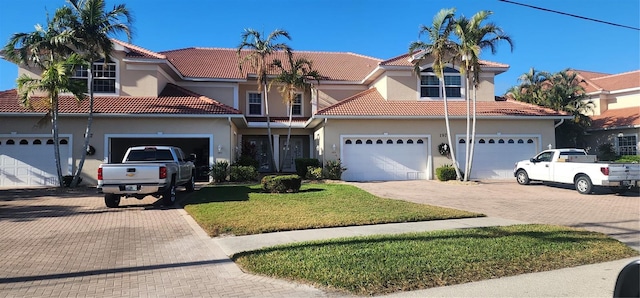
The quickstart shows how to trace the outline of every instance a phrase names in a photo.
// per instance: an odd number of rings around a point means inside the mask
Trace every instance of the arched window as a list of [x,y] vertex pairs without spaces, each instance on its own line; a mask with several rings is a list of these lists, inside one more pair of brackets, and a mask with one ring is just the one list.
[[483,144],[486,143],[484,139],[480,139],[479,142],[479,143]]
[[345,142],[345,144],[352,144],[352,141],[349,139],[348,138]]
[[61,139],[60,142],[60,144],[64,145],[69,143],[68,142],[68,141],[64,139]]
[[54,144],[54,141],[52,139],[48,139],[46,143],[46,144],[50,145]]
[[417,142],[417,144],[423,144],[424,142],[422,139],[418,139]]
[[494,139],[490,139],[488,143],[490,144],[494,144],[495,142],[495,140]]
[[356,144],[362,144],[362,142],[359,138],[357,141],[356,139]]
[[518,142],[518,144],[522,144],[525,142],[521,139],[519,139]]
[[376,142],[376,144],[383,144],[383,141],[380,139],[379,138]]
[[506,142],[502,139],[499,139],[498,143],[501,144],[505,143]]
[[508,142],[509,144],[513,144],[514,142],[514,140],[513,139],[509,139]]
[[368,139],[370,140],[366,140],[366,144],[373,144],[372,140]]
[[407,142],[407,144],[413,144],[414,142],[412,139],[408,139]]
[[22,145],[28,145],[29,144],[27,140],[23,139],[22,139],[19,144]]
[[393,141],[390,139],[385,142],[388,144],[393,144]]
[[528,139],[527,143],[530,144],[534,143],[535,142],[531,139]]
[[461,144],[463,144],[467,142],[463,139],[460,139],[459,142]]
[[33,142],[34,145],[38,145],[42,144],[41,140],[37,139],[36,138]]
[[10,139],[6,141],[6,145],[14,145],[15,143],[15,141],[11,139]]
[[399,139],[398,139],[396,143],[399,144],[403,144],[404,143],[403,140]]

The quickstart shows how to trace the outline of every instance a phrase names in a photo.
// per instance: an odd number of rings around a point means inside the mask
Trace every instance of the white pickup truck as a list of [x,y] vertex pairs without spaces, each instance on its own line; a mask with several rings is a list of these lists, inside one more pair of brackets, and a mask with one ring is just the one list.
[[640,179],[640,164],[624,163],[607,163],[597,162],[595,156],[589,155],[582,149],[551,149],[543,151],[531,159],[517,162],[514,169],[514,175],[518,183],[522,185],[528,184],[532,181],[538,181],[573,184],[578,192],[582,194],[588,194],[592,192],[594,186],[610,187],[615,193],[623,193],[635,187],[637,187]]
[[122,163],[101,164],[98,169],[98,188],[103,191],[106,207],[114,208],[119,205],[121,197],[142,199],[149,194],[155,197],[161,197],[165,206],[173,205],[176,199],[176,187],[184,185],[187,191],[193,191],[195,187],[195,168],[193,163],[194,157],[187,157],[180,148],[169,146],[139,146],[129,148],[125,154]]

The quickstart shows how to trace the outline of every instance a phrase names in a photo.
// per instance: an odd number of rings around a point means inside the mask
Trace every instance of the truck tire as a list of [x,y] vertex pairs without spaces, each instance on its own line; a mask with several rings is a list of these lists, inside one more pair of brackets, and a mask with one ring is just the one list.
[[113,194],[105,194],[104,198],[105,202],[105,205],[109,208],[115,208],[119,206],[120,201],[121,197],[119,195]]
[[189,192],[193,192],[195,189],[195,177],[193,172],[190,179],[185,185],[186,191]]
[[171,206],[175,203],[176,199],[176,189],[175,182],[173,179],[170,185],[165,191],[162,196],[162,201],[164,206]]
[[581,175],[576,178],[575,183],[575,187],[577,191],[581,194],[590,194],[592,191],[593,185],[589,177],[585,175]]
[[516,172],[516,177],[518,184],[523,185],[528,185],[530,182],[530,180],[526,171],[521,169]]

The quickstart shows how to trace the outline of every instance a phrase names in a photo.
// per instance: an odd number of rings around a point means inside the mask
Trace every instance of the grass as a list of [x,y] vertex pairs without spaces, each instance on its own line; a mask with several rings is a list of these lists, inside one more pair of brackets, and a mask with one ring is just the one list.
[[450,285],[528,273],[544,271],[614,260],[637,255],[636,251],[621,243],[602,234],[558,226],[542,225],[518,225],[506,227],[496,227],[378,236],[347,238],[284,245],[237,254],[232,258],[245,270],[259,274],[302,282],[359,295],[373,295]]
[[211,237],[225,234],[242,235],[291,230],[329,227],[432,220],[475,217],[485,216],[481,214],[457,210],[377,197],[353,186],[333,183],[322,184],[303,184],[299,193],[276,194],[263,193],[258,185],[230,185],[208,186],[189,196],[184,204],[186,210]]

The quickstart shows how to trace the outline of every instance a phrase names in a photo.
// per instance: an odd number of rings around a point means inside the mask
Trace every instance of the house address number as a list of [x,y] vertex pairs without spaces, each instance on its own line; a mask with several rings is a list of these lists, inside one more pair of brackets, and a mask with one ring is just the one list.
[[440,133],[440,135],[439,136],[443,138],[446,138],[447,136],[447,134],[445,133]]

